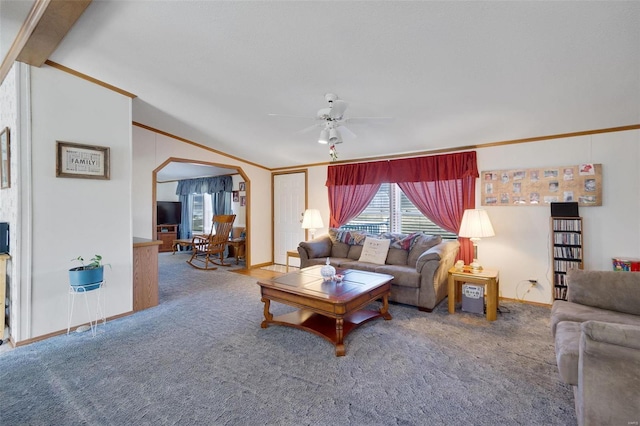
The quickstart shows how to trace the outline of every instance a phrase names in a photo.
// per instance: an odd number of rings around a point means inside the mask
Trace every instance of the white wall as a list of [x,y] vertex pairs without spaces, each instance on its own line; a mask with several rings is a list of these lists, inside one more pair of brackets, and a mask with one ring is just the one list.
[[325,228],[316,230],[315,235],[319,236],[323,234],[328,233],[330,213],[328,199],[328,191],[326,185],[328,166],[318,166],[307,169],[308,188],[308,192],[307,196],[308,200],[308,208],[315,208],[319,210],[323,221],[324,227]]
[[[478,150],[478,166],[481,171],[487,170],[575,165],[583,163],[601,163],[603,167],[603,206],[580,207],[580,214],[583,218],[584,254],[584,268],[591,270],[612,270],[611,257],[640,257],[640,176],[638,166],[640,155],[640,130],[601,134],[482,149]],[[528,285],[522,281],[536,278],[541,285],[527,295],[526,300],[550,304],[553,284],[551,262],[549,221],[550,211],[549,206],[506,206],[502,207],[486,206],[497,236],[480,241],[479,256],[484,265],[497,266],[500,270],[501,296],[511,298],[521,297]],[[480,206],[480,185],[477,184],[476,202]]]
[[132,129],[132,150],[134,162],[132,173],[132,191],[135,196],[132,201],[132,222],[133,236],[141,238],[152,239],[157,238],[153,229],[153,217],[156,207],[153,203],[153,196],[152,191],[155,184],[157,183],[153,181],[153,170],[157,167],[155,153],[156,137],[155,133],[148,131],[143,131],[135,125]]
[[[640,257],[640,173],[638,165],[640,161],[640,130],[608,133],[580,137],[559,139],[478,149],[478,171],[520,168],[548,167],[589,163],[603,163],[603,205],[596,207],[580,207],[580,214],[584,219],[584,238],[585,270],[612,270],[611,257]],[[500,269],[500,296],[512,299],[521,298],[528,287],[528,279],[537,279],[540,285],[527,294],[524,300],[546,304],[551,303],[552,293],[551,261],[549,223],[550,210],[548,206],[503,206],[481,207],[480,181],[477,181],[476,203],[478,208],[486,208],[492,221],[496,233],[496,237],[484,239],[479,243],[479,259],[484,266]],[[320,210],[328,228],[329,211],[326,185],[326,165],[309,168],[309,206]],[[328,231],[324,229],[316,234]]]
[[247,177],[247,193],[250,197],[247,201],[247,225],[250,229],[248,252],[248,259],[251,265],[271,263],[272,259],[272,231],[271,204],[271,173],[266,169],[249,164],[149,130],[134,126],[133,131],[133,191],[136,195],[133,205],[133,229],[134,235],[144,238],[152,238],[152,199],[152,175],[154,170],[170,158],[175,158],[202,161],[234,167],[242,170]]
[[[110,316],[132,311],[132,279],[131,182],[132,178],[131,117],[131,99],[58,70],[45,66],[41,68],[31,68],[32,116],[32,212],[33,216],[32,267],[32,283],[24,282],[23,286],[31,285],[31,322],[29,332],[24,338],[35,337],[67,328],[68,268],[75,266],[70,260],[80,255],[87,259],[99,253],[112,267],[105,270],[107,283],[103,294],[106,298],[106,315]],[[110,147],[111,180],[56,178],[56,141],[63,141]],[[89,315],[82,309],[78,309],[74,317],[75,324],[88,321]]]
[[173,182],[165,182],[156,184],[156,201],[179,201],[179,197],[176,194],[177,184],[179,184],[175,181]]

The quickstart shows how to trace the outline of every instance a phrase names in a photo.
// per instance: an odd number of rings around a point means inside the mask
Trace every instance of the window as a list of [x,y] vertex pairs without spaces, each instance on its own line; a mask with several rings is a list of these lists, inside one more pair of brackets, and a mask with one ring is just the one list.
[[209,234],[211,230],[213,213],[212,209],[211,194],[194,194],[191,195],[192,211],[192,233],[197,234]]
[[444,238],[457,239],[457,235],[441,228],[424,216],[406,196],[396,184],[383,183],[371,202],[360,215],[341,227],[343,229],[361,230],[373,233],[387,232],[404,233],[422,232],[434,235],[440,235]]

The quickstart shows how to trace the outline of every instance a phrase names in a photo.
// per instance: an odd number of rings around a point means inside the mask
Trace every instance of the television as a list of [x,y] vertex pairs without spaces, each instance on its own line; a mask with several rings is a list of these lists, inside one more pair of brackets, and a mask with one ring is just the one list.
[[551,217],[579,217],[578,208],[578,202],[550,202],[551,210]]
[[181,202],[165,201],[157,201],[157,225],[170,224],[181,224]]

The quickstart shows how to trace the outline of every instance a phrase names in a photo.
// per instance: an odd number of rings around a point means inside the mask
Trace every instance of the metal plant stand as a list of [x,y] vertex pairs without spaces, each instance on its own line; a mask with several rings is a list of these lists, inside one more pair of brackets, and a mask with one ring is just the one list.
[[[105,307],[105,302],[102,291],[106,281],[101,282],[80,286],[73,286],[69,285],[68,302],[68,318],[67,335],[69,334],[76,296],[84,296],[85,305],[89,316],[89,325],[93,337],[95,337],[97,329],[98,321],[102,319],[103,325],[106,324]],[[92,293],[96,295],[96,303],[95,320],[92,320],[92,313],[89,302],[89,293]]]

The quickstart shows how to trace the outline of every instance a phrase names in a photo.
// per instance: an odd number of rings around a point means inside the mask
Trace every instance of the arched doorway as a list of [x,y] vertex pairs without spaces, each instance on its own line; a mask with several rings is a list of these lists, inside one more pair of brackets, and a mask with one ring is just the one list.
[[[234,226],[244,226],[246,230],[246,254],[245,259],[247,268],[251,266],[250,249],[251,245],[250,202],[250,194],[251,186],[248,177],[241,167],[236,166],[190,159],[172,157],[168,159],[155,169],[152,174],[152,235],[156,235],[157,227],[157,218],[156,207],[159,195],[158,184],[174,182],[174,189],[178,180],[225,175],[231,175],[234,179],[234,191],[239,191],[237,211]],[[166,193],[160,192],[162,198],[167,198]]]

